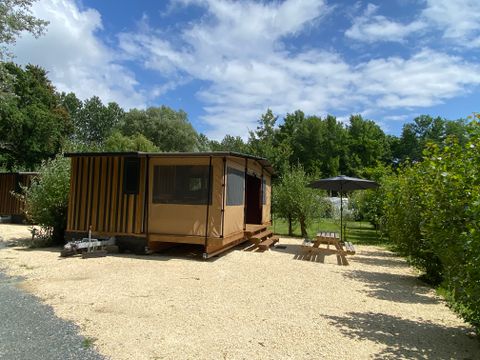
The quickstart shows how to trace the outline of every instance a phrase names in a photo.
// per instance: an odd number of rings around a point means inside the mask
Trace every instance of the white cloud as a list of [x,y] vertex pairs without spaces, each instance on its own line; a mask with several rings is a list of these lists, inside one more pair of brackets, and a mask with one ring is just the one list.
[[[161,29],[152,29],[148,32],[126,33],[119,36],[120,46],[132,57],[140,55],[145,66],[171,78],[186,76],[204,81],[204,87],[196,94],[204,106],[203,121],[208,128],[207,135],[214,138],[222,138],[226,133],[247,137],[247,129],[254,129],[258,118],[268,107],[280,115],[300,108],[306,113],[322,115],[329,113],[361,113],[375,109],[398,109],[430,106],[465,93],[467,88],[480,84],[479,67],[456,57],[426,49],[408,58],[395,57],[375,59],[354,65],[349,63],[338,54],[314,49],[288,51],[284,45],[289,36],[295,36],[305,29],[314,21],[319,21],[330,9],[316,1],[304,1],[303,5],[308,11],[292,11],[293,1],[266,4],[249,1],[242,2],[196,0],[192,1],[181,1],[181,5],[194,3],[205,7],[207,15],[182,31],[177,38],[171,39],[160,33]],[[286,23],[283,29],[278,23]]]
[[345,33],[346,36],[352,39],[370,43],[379,41],[402,42],[409,36],[425,28],[426,24],[422,21],[417,20],[407,24],[403,24],[389,19],[384,16],[376,15],[378,10],[378,6],[372,4],[368,4],[367,8],[362,16],[358,17],[354,20],[352,25]]
[[357,85],[359,92],[375,99],[378,108],[402,108],[425,107],[438,104],[447,99],[464,94],[468,91],[468,87],[480,84],[480,66],[465,62],[461,58],[425,49],[406,60],[398,57],[393,57],[385,59],[376,59],[360,65],[356,69],[363,76]]
[[422,14],[423,17],[443,31],[443,37],[465,47],[469,48],[480,47],[480,1],[476,0],[427,0],[427,6]]
[[[212,0],[175,0],[168,12],[189,11],[189,5],[201,6],[206,15],[190,22],[173,35],[160,28],[151,28],[145,16],[137,31],[118,34],[118,46],[114,49],[100,41],[97,33],[102,27],[101,15],[94,9],[78,9],[73,0],[44,0],[34,6],[35,15],[50,20],[49,32],[45,37],[34,40],[27,37],[19,40],[16,49],[18,60],[42,65],[50,71],[49,76],[60,91],[73,91],[83,99],[98,94],[104,102],[117,101],[125,108],[143,106],[149,99],[156,98],[195,78],[202,84],[197,96],[203,106],[204,114],[201,118],[210,137],[218,139],[227,134],[248,137],[248,129],[255,129],[257,119],[270,107],[277,115],[301,109],[308,114],[340,113],[385,114],[394,109],[405,114],[405,110],[435,105],[464,94],[480,84],[480,66],[457,57],[426,48],[410,56],[381,58],[355,62],[331,51],[320,50],[322,44],[311,44],[309,48],[291,50],[286,43],[313,27],[323,26],[322,21],[332,10],[325,2],[312,0],[275,2]],[[376,15],[377,7],[370,5],[364,15],[368,21],[358,28],[358,33],[375,40],[372,25],[385,27],[384,35],[392,41],[402,41],[423,27],[417,25],[409,27]],[[122,64],[124,60],[138,64],[166,79],[148,92]],[[462,24],[464,31],[455,33],[457,37],[474,37],[474,27]],[[439,16],[438,23],[443,21],[447,35],[446,20]]]
[[27,34],[18,40],[14,50],[16,57],[15,61],[22,64],[32,63],[43,67],[48,70],[50,79],[60,91],[73,92],[82,99],[97,95],[105,102],[115,101],[125,108],[138,107],[143,107],[147,98],[138,89],[138,84],[133,73],[116,61],[117,55],[114,50],[108,47],[96,37],[96,32],[102,29],[101,15],[94,9],[80,9],[73,0],[43,0],[33,4],[32,11],[35,16],[50,21],[46,35],[36,39]]
[[369,43],[380,41],[399,42],[403,42],[414,34],[417,37],[425,33],[439,32],[443,38],[459,46],[467,48],[473,48],[480,47],[480,1],[476,0],[426,0],[424,9],[409,23],[400,23],[381,15],[377,15],[380,6],[372,4],[368,4],[363,14],[354,19],[351,27],[345,31],[345,36],[352,39]]

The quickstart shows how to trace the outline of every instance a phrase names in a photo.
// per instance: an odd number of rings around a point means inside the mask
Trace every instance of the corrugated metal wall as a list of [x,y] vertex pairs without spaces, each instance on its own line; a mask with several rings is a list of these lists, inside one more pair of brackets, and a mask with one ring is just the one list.
[[116,156],[80,156],[71,158],[71,177],[67,231],[88,231],[90,224],[94,232],[118,234],[141,234],[145,232],[144,225],[145,209],[144,205],[146,169],[146,161],[145,157],[140,157],[140,167],[139,190],[137,194],[124,194],[123,190],[124,174],[124,157]]
[[11,190],[12,191],[18,190],[16,183],[19,182],[23,186],[29,186],[34,175],[34,174],[3,173],[2,173],[0,175],[0,215],[23,215],[23,202],[16,197],[11,194]]

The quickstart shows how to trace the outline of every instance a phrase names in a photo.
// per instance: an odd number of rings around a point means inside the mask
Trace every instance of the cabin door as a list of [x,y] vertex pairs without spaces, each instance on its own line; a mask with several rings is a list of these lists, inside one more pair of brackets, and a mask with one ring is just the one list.
[[251,224],[262,224],[262,218],[261,185],[261,179],[251,175],[247,174],[246,181],[246,223]]

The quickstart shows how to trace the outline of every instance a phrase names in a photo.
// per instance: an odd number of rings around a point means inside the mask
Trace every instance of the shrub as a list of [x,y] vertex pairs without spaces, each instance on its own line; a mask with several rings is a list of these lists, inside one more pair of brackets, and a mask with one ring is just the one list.
[[411,263],[425,272],[424,279],[428,282],[434,284],[440,283],[442,279],[442,267],[437,255],[433,249],[432,245],[422,232],[422,212],[424,208],[422,196],[424,189],[424,179],[420,170],[421,164],[413,167],[408,167],[400,170],[398,174],[390,176],[384,179],[382,186],[382,191],[384,195],[382,223],[383,221],[384,231],[399,253],[408,257]]
[[64,234],[66,226],[70,177],[70,161],[59,154],[55,159],[43,162],[39,171],[39,175],[33,179],[31,186],[25,190],[25,196],[26,214],[28,219],[42,227],[46,233],[51,233],[51,240],[53,244],[60,244],[64,242]]
[[289,170],[285,171],[273,190],[273,211],[281,218],[289,222],[289,233],[291,236],[291,222],[299,222],[303,238],[308,238],[307,229],[314,219],[324,213],[326,205],[323,198],[324,192],[312,189],[309,185],[312,179],[306,174],[303,168],[299,165]]
[[424,153],[423,161],[401,169],[397,175],[393,175],[384,180],[385,202],[383,219],[386,224],[386,232],[401,252],[409,257],[413,263],[426,272],[427,279],[433,282],[441,282],[442,291],[453,308],[480,332],[480,229],[479,225],[480,215],[480,153],[477,149],[480,145],[480,124],[473,120],[468,126],[468,138],[466,142],[459,143],[455,138],[447,139],[442,145],[431,145]]

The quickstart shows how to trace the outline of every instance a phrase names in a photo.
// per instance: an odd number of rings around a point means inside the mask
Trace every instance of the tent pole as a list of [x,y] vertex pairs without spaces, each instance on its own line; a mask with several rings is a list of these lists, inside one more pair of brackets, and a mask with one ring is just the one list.
[[212,156],[210,156],[209,159],[209,167],[208,176],[209,176],[208,180],[207,197],[206,213],[205,230],[205,239],[204,243],[205,253],[207,253],[208,240],[209,222],[209,217],[210,201],[212,198],[211,193],[212,163]]

